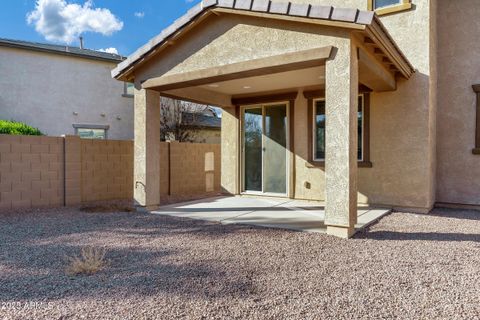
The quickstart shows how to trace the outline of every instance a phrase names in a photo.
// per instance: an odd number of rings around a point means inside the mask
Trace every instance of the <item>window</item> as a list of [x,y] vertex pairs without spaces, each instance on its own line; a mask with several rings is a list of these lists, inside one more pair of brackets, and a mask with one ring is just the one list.
[[75,134],[79,136],[80,138],[89,139],[107,139],[107,131],[109,128],[109,126],[99,125],[76,125],[76,124],[72,126],[75,128]]
[[[323,95],[323,92],[305,92],[304,95],[308,99],[309,107],[309,161],[312,165],[323,166],[325,159],[325,139],[328,134],[326,131],[325,99],[318,97]],[[369,93],[362,93],[358,99],[358,147],[357,156],[360,167],[371,167],[369,151],[370,151],[369,142]]]
[[412,6],[411,0],[368,0],[368,9],[373,11],[374,9],[378,15],[388,14],[397,12],[401,11],[410,10]]
[[476,124],[475,141],[475,145],[473,150],[472,151],[473,154],[480,155],[480,85],[473,85],[472,87],[477,96],[476,103]]
[[[324,161],[325,157],[325,123],[326,119],[325,112],[325,100],[321,99],[315,101],[315,112],[313,137],[314,145],[314,161]],[[363,96],[359,96],[358,103],[358,150],[357,154],[359,162],[363,160],[363,104]]]
[[375,0],[373,1],[374,5],[374,9],[377,9],[389,6],[401,4],[404,1],[400,0]]
[[122,96],[127,97],[133,97],[134,93],[134,83],[124,82],[124,92]]

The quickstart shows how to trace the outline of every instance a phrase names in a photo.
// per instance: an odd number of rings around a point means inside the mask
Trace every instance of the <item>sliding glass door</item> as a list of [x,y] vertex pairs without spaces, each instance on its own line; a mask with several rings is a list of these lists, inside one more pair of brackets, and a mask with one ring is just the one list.
[[244,108],[242,133],[243,145],[243,190],[247,192],[286,195],[287,191],[287,130],[288,126],[287,111],[287,104],[277,104],[248,107]]

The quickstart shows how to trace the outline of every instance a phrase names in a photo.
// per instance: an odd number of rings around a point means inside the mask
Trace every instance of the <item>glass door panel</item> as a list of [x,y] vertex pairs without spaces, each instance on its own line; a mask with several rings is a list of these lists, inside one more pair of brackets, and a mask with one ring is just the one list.
[[287,188],[287,106],[283,104],[284,105],[275,105],[265,106],[265,123],[263,152],[264,180],[264,192],[269,193],[273,193],[286,194]]
[[244,183],[245,191],[262,191],[262,145],[263,123],[262,107],[254,108],[245,109],[244,118],[244,126],[243,130],[244,134]]

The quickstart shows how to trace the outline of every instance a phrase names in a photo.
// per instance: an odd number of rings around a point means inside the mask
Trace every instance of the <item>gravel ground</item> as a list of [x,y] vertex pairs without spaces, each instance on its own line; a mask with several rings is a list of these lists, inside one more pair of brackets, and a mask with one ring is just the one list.
[[[134,213],[88,213],[66,208],[0,214],[0,318],[7,319],[291,319],[478,319],[480,315],[480,211],[436,210],[430,215],[393,213],[352,240],[344,240],[322,235],[236,225],[225,226],[213,223]],[[69,276],[65,274],[65,257],[77,254],[83,246],[106,247],[109,266],[93,276]]]

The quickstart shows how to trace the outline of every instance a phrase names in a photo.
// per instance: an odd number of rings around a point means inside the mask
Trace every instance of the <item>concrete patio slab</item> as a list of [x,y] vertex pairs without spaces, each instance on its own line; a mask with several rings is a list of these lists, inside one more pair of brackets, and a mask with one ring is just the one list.
[[[182,203],[173,204],[161,207],[151,213],[157,214],[194,219],[219,222],[223,224],[241,224],[261,226],[265,227],[289,229],[310,232],[326,232],[324,207],[321,202],[311,201],[304,201],[279,198],[244,196],[237,196],[233,197],[217,197]],[[356,226],[357,231],[376,221],[391,211],[389,209],[371,208],[364,206],[359,206],[358,213],[358,222]]]

